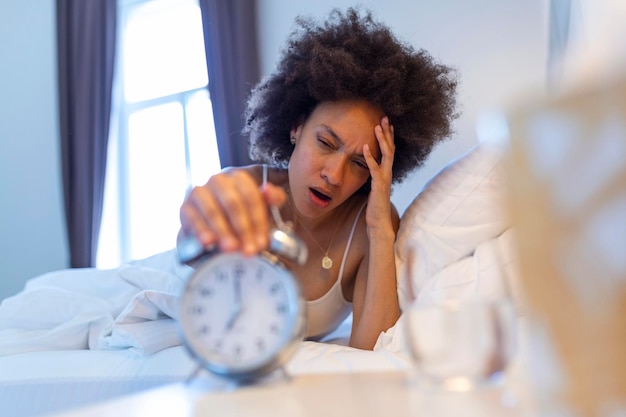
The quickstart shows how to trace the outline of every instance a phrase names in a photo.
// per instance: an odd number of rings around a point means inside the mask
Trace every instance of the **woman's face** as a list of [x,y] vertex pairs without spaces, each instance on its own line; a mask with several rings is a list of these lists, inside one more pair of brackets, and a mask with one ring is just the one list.
[[291,193],[295,204],[299,212],[306,217],[315,218],[327,213],[341,204],[363,186],[370,176],[369,170],[363,152],[363,145],[368,144],[374,157],[380,161],[380,150],[374,132],[375,125],[379,125],[384,114],[381,109],[365,101],[357,100],[320,103],[306,121],[292,130],[291,135],[295,137],[296,143],[289,164],[289,177]]

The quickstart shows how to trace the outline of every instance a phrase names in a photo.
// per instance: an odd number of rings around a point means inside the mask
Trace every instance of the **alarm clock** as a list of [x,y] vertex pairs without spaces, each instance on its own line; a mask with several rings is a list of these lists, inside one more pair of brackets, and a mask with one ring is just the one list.
[[252,256],[237,252],[221,253],[215,250],[206,250],[194,239],[182,239],[177,247],[180,261],[194,266],[196,270],[187,282],[180,300],[180,314],[179,321],[183,342],[191,356],[203,367],[214,374],[241,382],[256,380],[281,367],[294,352],[299,342],[304,339],[306,315],[306,307],[298,280],[284,263],[280,261],[279,256],[304,264],[307,257],[307,247],[291,230],[290,225],[278,221],[279,228],[271,230],[269,250]]

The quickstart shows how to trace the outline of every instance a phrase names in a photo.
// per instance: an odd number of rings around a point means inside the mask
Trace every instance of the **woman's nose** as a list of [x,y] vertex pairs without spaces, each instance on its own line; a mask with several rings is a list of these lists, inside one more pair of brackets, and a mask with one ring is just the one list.
[[344,176],[345,166],[346,164],[343,158],[337,157],[330,157],[327,161],[322,172],[322,176],[330,185],[337,186],[341,186],[343,182]]

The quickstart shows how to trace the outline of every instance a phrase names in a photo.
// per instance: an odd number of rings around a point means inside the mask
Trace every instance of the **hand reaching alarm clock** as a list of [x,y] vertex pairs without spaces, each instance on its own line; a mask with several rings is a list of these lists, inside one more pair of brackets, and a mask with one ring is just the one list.
[[283,222],[277,208],[272,207],[271,211],[277,227],[270,232],[270,250],[254,256],[247,256],[238,252],[222,253],[202,247],[194,237],[181,240],[177,248],[180,261],[184,263],[194,263],[196,270],[186,284],[180,303],[180,323],[184,344],[194,359],[203,367],[215,374],[238,381],[252,381],[268,374],[285,363],[299,342],[303,340],[305,329],[305,304],[298,281],[289,269],[279,260],[278,255],[303,265],[308,255],[306,246],[293,232],[290,225]]

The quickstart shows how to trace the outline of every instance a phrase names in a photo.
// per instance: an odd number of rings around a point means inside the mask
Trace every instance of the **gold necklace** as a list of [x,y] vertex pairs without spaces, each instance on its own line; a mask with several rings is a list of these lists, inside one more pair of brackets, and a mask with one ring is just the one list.
[[325,251],[321,245],[320,245],[313,235],[305,225],[300,222],[298,217],[296,213],[295,205],[292,205],[289,191],[287,191],[288,195],[288,201],[294,217],[296,228],[299,223],[311,238],[316,245],[317,245],[324,255],[322,259],[322,269],[328,270],[332,268],[333,264],[333,260],[329,255],[329,251],[335,239],[338,227],[336,227],[328,247]]

